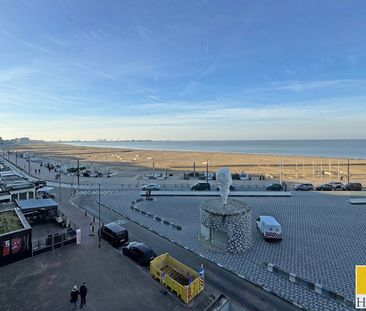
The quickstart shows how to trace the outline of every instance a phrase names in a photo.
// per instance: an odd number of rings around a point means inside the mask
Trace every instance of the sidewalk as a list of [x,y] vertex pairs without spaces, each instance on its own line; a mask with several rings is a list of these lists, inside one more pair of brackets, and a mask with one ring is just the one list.
[[69,301],[70,292],[73,285],[79,285],[85,281],[88,288],[87,303],[85,310],[174,310],[186,310],[185,306],[177,299],[169,295],[163,296],[160,292],[160,285],[150,277],[147,267],[143,268],[122,255],[116,250],[104,242],[99,250],[97,236],[89,236],[91,218],[85,215],[83,211],[71,205],[66,198],[70,196],[70,190],[63,190],[63,200],[60,205],[60,209],[82,230],[82,244],[74,245],[28,259],[0,268],[0,292],[1,310],[17,310],[21,311],[36,310],[71,310],[71,305]]

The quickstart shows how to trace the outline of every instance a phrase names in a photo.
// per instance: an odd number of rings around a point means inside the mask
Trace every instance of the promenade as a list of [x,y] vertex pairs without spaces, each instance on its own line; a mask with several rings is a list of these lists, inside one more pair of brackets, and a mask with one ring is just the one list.
[[73,206],[65,199],[71,196],[71,190],[63,190],[64,200],[59,204],[60,209],[81,229],[82,237],[80,245],[73,245],[17,262],[0,268],[0,298],[2,311],[47,311],[51,310],[56,311],[72,310],[69,300],[72,287],[85,281],[88,288],[87,303],[84,309],[95,311],[104,310],[108,311],[121,310],[186,310],[185,306],[176,298],[170,295],[163,296],[160,292],[161,286],[151,278],[147,268],[140,267],[134,262],[125,257],[117,250],[113,248],[108,244],[103,242],[99,249],[97,235],[89,236],[89,226],[91,218],[85,215],[83,211]]

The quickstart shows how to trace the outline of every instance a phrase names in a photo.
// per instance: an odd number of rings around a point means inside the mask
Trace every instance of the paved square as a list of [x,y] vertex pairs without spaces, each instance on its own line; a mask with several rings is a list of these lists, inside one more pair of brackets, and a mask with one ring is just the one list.
[[[354,300],[355,281],[354,274],[355,265],[366,264],[366,236],[365,232],[366,214],[366,207],[362,205],[356,206],[348,204],[349,196],[317,193],[294,193],[293,197],[287,198],[239,198],[252,208],[252,228],[253,246],[242,255],[221,254],[204,249],[198,242],[199,226],[199,204],[204,198],[170,197],[159,197],[154,201],[144,201],[137,204],[138,208],[149,212],[183,227],[181,231],[174,230],[170,227],[130,209],[127,204],[121,204],[121,195],[113,194],[104,198],[106,205],[120,211],[139,222],[172,240],[258,284],[262,285],[293,301],[311,310],[347,310],[347,308],[330,299],[321,296],[300,286],[293,284],[287,280],[267,271],[263,263],[270,262],[301,277],[322,285],[326,288],[345,296],[350,300]],[[266,243],[255,227],[255,218],[260,215],[273,215],[283,225],[284,238],[280,243]]]

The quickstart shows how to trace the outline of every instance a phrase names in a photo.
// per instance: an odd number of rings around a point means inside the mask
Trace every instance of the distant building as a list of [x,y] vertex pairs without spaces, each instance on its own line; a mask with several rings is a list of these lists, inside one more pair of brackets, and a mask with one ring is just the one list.
[[34,199],[36,194],[36,188],[34,183],[30,182],[26,179],[18,175],[8,168],[4,166],[0,171],[0,203],[9,202],[17,200],[19,201],[21,200]]

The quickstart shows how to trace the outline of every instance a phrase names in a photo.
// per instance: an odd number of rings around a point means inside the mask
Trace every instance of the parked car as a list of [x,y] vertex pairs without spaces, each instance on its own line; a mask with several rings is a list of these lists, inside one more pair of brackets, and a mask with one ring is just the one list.
[[47,182],[44,180],[36,180],[34,183],[36,187],[36,189],[38,189],[46,186]]
[[141,189],[144,191],[149,190],[160,190],[161,188],[162,187],[158,184],[152,183],[151,184],[143,185]]
[[282,232],[282,228],[278,221],[273,217],[271,216],[261,215],[263,216],[259,216],[256,220],[256,224],[258,229],[263,236],[265,240],[282,240],[283,236]]
[[294,190],[299,191],[309,191],[314,190],[314,186],[312,184],[308,183],[304,183],[304,184],[295,185],[294,188]]
[[335,190],[345,190],[345,185],[343,183],[339,182],[329,182],[331,183],[327,183],[333,186]]
[[270,191],[283,191],[283,186],[280,184],[271,184],[265,188],[267,189],[265,190]]
[[317,192],[318,191],[334,191],[335,189],[333,185],[329,184],[323,184],[316,187]]
[[128,230],[116,223],[112,222],[101,227],[101,231],[100,233],[102,238],[106,240],[113,246],[117,248],[118,247],[128,242]]
[[145,266],[149,265],[151,260],[153,260],[156,256],[155,252],[152,249],[152,248],[147,245],[143,243],[137,242],[128,242],[130,243],[125,244],[122,249],[124,255],[129,257],[136,261],[139,265],[144,266]]
[[[229,189],[230,191],[234,191],[237,189],[232,185],[230,185]],[[217,187],[216,190],[219,191],[220,191],[220,187]]]
[[362,189],[362,184],[360,183],[349,183],[345,185],[345,190],[352,191],[361,191]]
[[211,187],[209,183],[197,183],[193,185],[190,189],[194,191],[210,191],[211,189]]

